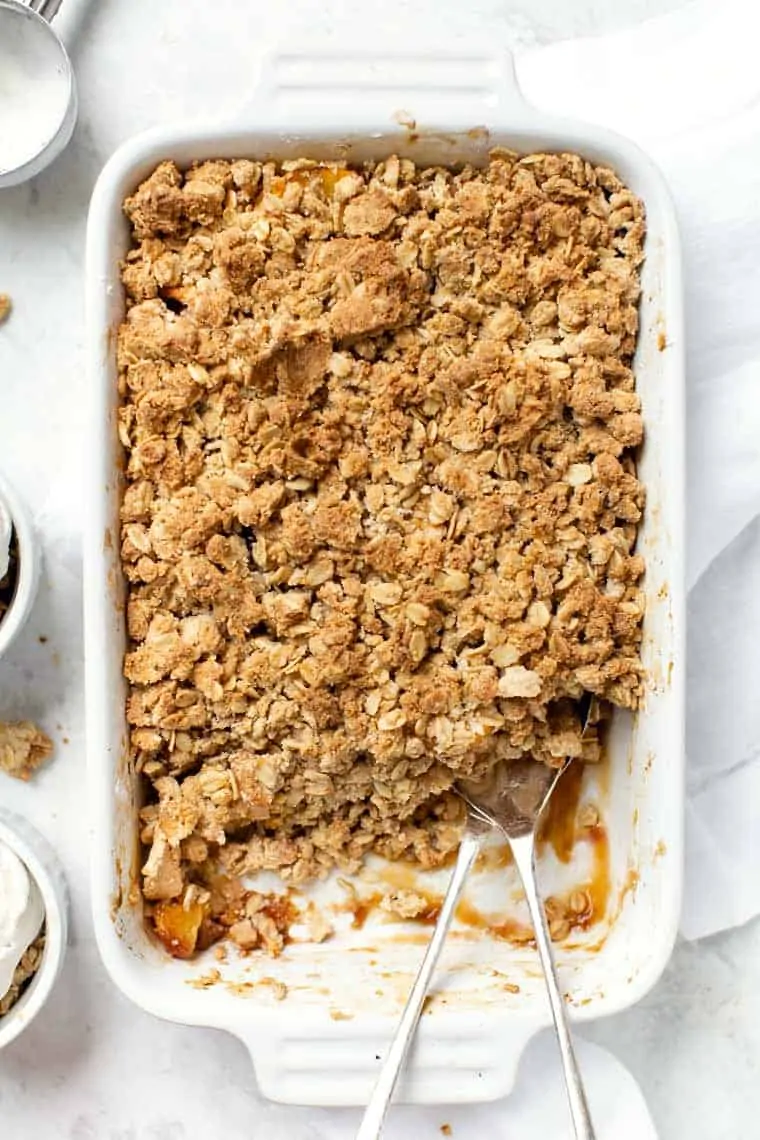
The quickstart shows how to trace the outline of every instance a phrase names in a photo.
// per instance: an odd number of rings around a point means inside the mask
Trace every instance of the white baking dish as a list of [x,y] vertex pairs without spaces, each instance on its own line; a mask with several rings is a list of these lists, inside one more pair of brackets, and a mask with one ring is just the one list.
[[[370,922],[361,930],[343,930],[321,945],[294,945],[279,960],[173,961],[147,937],[134,884],[138,866],[135,823],[137,790],[127,765],[122,660],[125,638],[118,546],[119,467],[114,332],[124,312],[118,265],[129,241],[121,201],[160,160],[171,157],[181,165],[210,157],[310,157],[359,161],[398,152],[425,163],[484,162],[489,148],[571,150],[612,166],[647,204],[648,228],[637,372],[648,430],[640,470],[648,489],[648,509],[639,545],[648,563],[645,659],[652,681],[644,710],[634,721],[620,714],[614,723],[607,770],[590,776],[588,793],[602,798],[611,840],[612,897],[609,920],[559,950],[560,974],[578,1021],[612,1013],[638,1000],[655,983],[669,956],[678,922],[682,853],[684,629],[683,553],[684,421],[682,306],[678,236],[670,199],[657,170],[630,142],[594,127],[537,114],[519,96],[509,60],[480,48],[441,55],[357,52],[318,57],[289,54],[272,59],[255,99],[235,122],[156,129],[125,144],[106,165],[94,192],[89,222],[87,261],[88,338],[92,408],[85,578],[88,732],[93,821],[93,902],[97,935],[103,959],[119,987],[143,1008],[175,1021],[225,1028],[240,1037],[250,1049],[261,1090],[275,1100],[317,1104],[356,1104],[366,1099],[427,937],[425,929]],[[534,953],[485,934],[463,931],[449,941],[400,1096],[410,1102],[482,1101],[509,1092],[524,1044],[550,1018]],[[493,911],[513,907],[514,879],[503,869],[480,877],[473,887]],[[215,967],[222,980],[204,989],[187,984]],[[271,978],[287,984],[288,999],[276,1003]]]

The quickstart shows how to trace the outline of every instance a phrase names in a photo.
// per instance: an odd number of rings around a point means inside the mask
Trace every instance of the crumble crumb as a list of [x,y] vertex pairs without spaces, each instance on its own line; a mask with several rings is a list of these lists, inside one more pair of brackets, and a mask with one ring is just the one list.
[[29,780],[35,771],[53,754],[53,744],[49,737],[32,722],[0,722],[0,770],[18,779]]
[[309,901],[303,914],[306,924],[309,942],[322,943],[334,935],[334,926],[326,917],[320,908],[313,903]]
[[[125,657],[132,760],[146,780],[144,889],[156,925],[185,911],[175,948],[200,947],[228,934],[245,950],[281,951],[292,915],[270,915],[260,896],[240,888],[239,877],[265,869],[295,883],[358,866],[368,851],[439,867],[458,845],[464,808],[450,790],[457,779],[528,753],[554,767],[566,757],[599,758],[596,726],[582,738],[576,704],[584,692],[631,709],[642,697],[643,560],[634,550],[645,498],[634,460],[644,429],[632,369],[644,234],[644,207],[613,172],[572,155],[498,153],[481,169],[424,168],[398,156],[352,169],[309,162],[201,162],[185,172],[164,161],[124,203],[134,240],[123,266],[128,312],[119,334],[120,435],[127,457],[120,551],[128,584],[129,649]],[[215,881],[239,885],[233,910],[213,913]],[[188,908],[180,901],[193,886],[202,892]]]
[[[380,902],[380,909],[398,918],[406,920],[429,916],[433,905],[430,900],[423,895],[414,891],[406,889],[399,889],[384,896]],[[434,905],[434,909],[440,910],[440,903]]]
[[2,325],[10,316],[12,309],[12,301],[10,296],[5,293],[0,293],[0,325]]
[[288,994],[288,987],[281,981],[272,977],[268,976],[260,979],[258,986],[266,986],[270,988],[274,999],[279,1002],[285,1000]]
[[9,1013],[19,1000],[37,972],[42,962],[45,944],[45,932],[44,927],[42,931],[24,953],[15,969],[12,982],[9,989],[4,995],[0,995],[0,1017]]
[[211,988],[222,980],[221,972],[217,968],[212,968],[204,974],[189,980],[185,983],[195,989],[204,989]]

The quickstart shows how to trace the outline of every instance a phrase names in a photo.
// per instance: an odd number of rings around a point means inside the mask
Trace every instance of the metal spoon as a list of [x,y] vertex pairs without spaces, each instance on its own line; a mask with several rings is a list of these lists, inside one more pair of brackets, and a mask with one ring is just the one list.
[[556,772],[532,759],[523,759],[497,766],[483,782],[463,784],[458,789],[468,804],[468,815],[493,824],[508,838],[514,860],[522,881],[541,963],[560,1051],[569,1104],[576,1140],[596,1140],[581,1074],[575,1055],[563,997],[560,988],[543,904],[537,883],[535,861],[535,840],[542,815],[563,773],[573,761],[568,761]]
[[28,0],[28,6],[33,10],[37,12],[48,21],[51,21],[56,14],[61,6],[62,0]]
[[537,885],[535,867],[535,839],[542,815],[563,773],[572,761],[568,761],[557,771],[531,759],[498,764],[484,781],[460,783],[456,789],[467,803],[468,816],[457,859],[434,931],[358,1133],[357,1140],[377,1140],[419,1019],[432,976],[467,875],[481,847],[484,836],[497,827],[506,837],[522,880],[545,978],[554,1024],[558,1039],[576,1140],[596,1140],[559,986],[544,909]]
[[433,933],[400,1020],[397,1030],[362,1120],[356,1140],[375,1140],[380,1137],[396,1084],[410,1047],[437,962],[445,940],[467,876],[481,848],[483,839],[492,829],[492,824],[481,815],[468,810],[468,815],[457,858]]

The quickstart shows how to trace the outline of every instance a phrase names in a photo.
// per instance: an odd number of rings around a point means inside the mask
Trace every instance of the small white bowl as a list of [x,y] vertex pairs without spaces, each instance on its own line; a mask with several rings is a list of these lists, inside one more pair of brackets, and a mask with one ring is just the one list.
[[68,894],[64,874],[58,858],[46,840],[23,818],[0,807],[0,839],[21,859],[40,890],[45,908],[45,945],[40,966],[20,998],[7,1014],[0,1016],[0,1050],[12,1042],[28,1027],[49,997],[61,970],[66,950],[68,935]]
[[40,555],[37,537],[27,509],[12,487],[0,473],[0,499],[5,505],[11,517],[18,546],[18,567],[15,593],[5,614],[0,619],[0,658],[13,642],[28,618],[34,602],[39,582],[40,564]]
[[[57,117],[51,121],[48,137],[40,139],[36,153],[29,154],[19,165],[0,171],[0,190],[21,184],[40,173],[65,149],[72,135],[77,119],[77,90],[72,66],[64,44],[50,23],[60,4],[60,0],[34,0],[29,7],[26,0],[0,0],[0,36],[20,36],[27,46],[32,44],[38,61],[45,57],[45,70],[49,79],[57,75],[61,78],[62,95]],[[39,76],[29,82],[29,100],[36,95],[35,82],[39,85]]]

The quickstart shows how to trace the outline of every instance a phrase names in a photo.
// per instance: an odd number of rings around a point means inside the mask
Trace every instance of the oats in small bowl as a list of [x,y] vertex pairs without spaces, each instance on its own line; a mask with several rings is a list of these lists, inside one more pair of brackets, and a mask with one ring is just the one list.
[[37,973],[43,960],[45,941],[44,925],[37,937],[23,952],[16,965],[8,988],[0,998],[0,1018],[4,1017],[16,1006]]
[[26,508],[13,489],[0,474],[0,657],[9,648],[28,618],[36,595],[39,573],[39,557],[37,539]]
[[18,544],[9,510],[0,499],[0,621],[4,617],[12,603],[18,577]]

